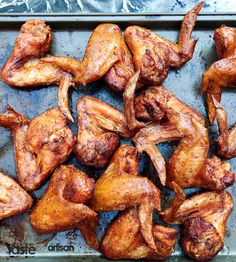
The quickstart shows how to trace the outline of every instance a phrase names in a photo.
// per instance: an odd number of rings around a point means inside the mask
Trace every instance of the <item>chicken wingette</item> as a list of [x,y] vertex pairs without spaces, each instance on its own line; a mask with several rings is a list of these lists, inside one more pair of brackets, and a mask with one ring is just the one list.
[[44,21],[38,20],[29,20],[24,24],[22,25],[19,36],[16,38],[13,50],[0,72],[1,79],[7,84],[16,87],[31,87],[54,84],[59,85],[58,98],[58,107],[67,117],[71,121],[73,121],[69,108],[68,101],[68,91],[70,87],[74,85],[72,81],[72,76],[68,73],[56,66],[41,60],[41,58],[47,54],[51,45],[52,39],[52,34],[51,29]]
[[61,111],[56,108],[50,109],[36,117],[31,121],[23,115],[18,113],[8,106],[7,112],[3,114],[0,114],[0,125],[11,130],[13,137],[15,152],[15,157],[17,173],[20,184],[28,191],[32,191],[40,187],[57,166],[64,162],[72,151],[74,145],[76,141],[76,137],[67,126],[65,115],[61,113]]
[[88,245],[98,250],[98,245],[95,228],[98,224],[98,217],[96,213],[86,205],[91,196],[93,188],[95,182],[92,178],[88,178],[86,174],[73,166],[73,165],[59,167],[53,174],[48,187],[45,193],[39,201],[29,216],[31,225],[32,225],[33,229],[40,233],[49,233],[62,231],[79,229],[80,230]]
[[1,221],[14,215],[16,215],[24,212],[30,209],[33,203],[33,199],[32,198],[15,180],[0,172],[0,221]]
[[185,253],[192,258],[198,261],[204,261],[212,259],[223,247],[224,243],[224,237],[226,225],[229,216],[233,209],[234,204],[231,195],[226,191],[204,192],[193,196],[185,200],[185,195],[181,188],[177,184],[173,184],[173,186],[175,193],[173,200],[169,208],[163,212],[162,211],[161,217],[167,224],[183,224],[184,229],[181,238],[181,245]]

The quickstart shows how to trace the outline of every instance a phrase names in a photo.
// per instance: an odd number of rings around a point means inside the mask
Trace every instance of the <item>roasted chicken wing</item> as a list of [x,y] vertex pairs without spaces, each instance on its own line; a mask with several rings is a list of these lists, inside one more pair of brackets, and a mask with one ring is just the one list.
[[222,90],[227,87],[236,87],[236,43],[236,28],[228,27],[223,24],[220,28],[216,29],[214,36],[218,57],[220,60],[213,63],[204,73],[202,77],[202,86],[201,88],[202,94],[206,96],[208,111],[209,123],[213,125],[216,114],[213,98],[220,103],[221,99]]
[[129,131],[125,121],[124,114],[120,111],[112,106],[96,98],[89,96],[85,96],[77,101],[78,125],[78,139],[77,144],[74,151],[78,161],[80,163],[88,166],[103,167],[108,163],[112,155],[117,148],[119,144],[119,135],[127,138],[131,136],[131,132]]
[[197,5],[188,13],[184,17],[181,28],[179,37],[178,44],[170,41],[158,35],[147,29],[137,26],[129,26],[125,31],[125,40],[133,56],[133,60],[136,70],[140,70],[140,82],[144,84],[149,84],[160,85],[165,79],[167,77],[169,68],[172,67],[178,68],[192,58],[192,57],[197,40],[191,40],[191,35],[199,12],[200,12],[203,2],[202,2]]
[[173,184],[175,195],[170,207],[167,211],[162,212],[161,217],[166,223],[173,224],[183,224],[184,228],[181,241],[182,247],[185,253],[192,258],[199,261],[205,261],[211,259],[223,248],[224,242],[224,236],[226,224],[228,218],[233,209],[233,201],[231,196],[227,191],[211,192],[206,192],[195,195],[185,200],[185,195],[181,188],[177,184]]
[[156,250],[151,249],[145,241],[140,230],[140,225],[138,208],[130,208],[130,209],[123,211],[112,223],[108,228],[102,240],[100,247],[101,252],[109,259],[153,259],[162,260],[166,258],[173,251],[176,241],[177,233],[175,229],[173,229],[159,225],[152,225],[152,231],[156,247]]
[[15,215],[22,213],[30,209],[33,203],[33,199],[31,197],[15,180],[0,172],[0,221],[12,216]]
[[[151,112],[159,112],[161,108],[167,120],[167,124],[155,127],[146,127],[135,135],[134,141],[139,151],[146,151],[152,159],[163,184],[165,180],[165,170],[164,162],[157,149],[153,148],[155,143],[173,140],[180,140],[180,143],[171,156],[167,165],[167,186],[172,189],[172,181],[176,182],[181,188],[198,187],[214,190],[221,190],[233,184],[234,180],[234,173],[231,172],[229,163],[222,161],[214,156],[208,160],[209,143],[208,132],[205,126],[203,117],[195,110],[179,100],[178,98],[160,85],[159,87],[152,87],[138,97],[138,101],[145,101],[152,110]],[[160,132],[156,133],[157,129]]]
[[55,168],[66,160],[71,152],[76,141],[76,138],[72,132],[67,126],[66,121],[66,117],[61,112],[61,111],[55,108],[51,109],[36,117],[31,121],[23,115],[18,113],[8,106],[8,111],[4,114],[0,114],[0,125],[11,130],[13,136],[15,151],[15,158],[18,177],[21,184],[26,190],[32,191],[40,187],[45,181]]
[[35,207],[30,215],[30,222],[34,230],[38,231],[40,233],[47,233],[78,229],[80,230],[86,241],[91,247],[98,249],[98,244],[95,229],[98,224],[98,219],[97,214],[86,205],[91,196],[95,180],[88,178],[85,173],[77,169],[72,165],[67,166],[62,166],[55,171],[51,178],[50,183],[45,193]]
[[69,72],[75,76],[74,82],[84,85],[97,80],[104,76],[109,86],[118,91],[123,91],[129,79],[132,75],[134,71],[132,57],[124,41],[120,28],[114,24],[99,24],[94,30],[90,38],[82,61],[79,61],[73,58],[60,56],[49,56],[43,59],[43,61],[49,62],[56,66],[58,66],[67,72]]
[[19,35],[15,41],[14,48],[8,59],[2,69],[0,75],[1,79],[6,83],[12,86],[19,87],[36,86],[56,84],[59,85],[58,100],[58,108],[66,115],[69,120],[73,121],[68,104],[68,89],[73,85],[72,80],[72,76],[58,67],[50,63],[41,60],[40,58],[47,54],[51,45],[52,39],[52,35],[51,28],[42,21],[40,20],[28,20],[22,27]]
[[95,185],[93,195],[91,199],[91,207],[96,211],[104,211],[123,210],[130,207],[139,206],[139,213],[140,229],[145,240],[150,248],[156,250],[155,242],[152,230],[152,214],[153,208],[160,211],[160,191],[150,180],[145,177],[138,176],[138,158],[137,151],[133,146],[121,145],[114,155],[108,167],[101,177],[98,180]]

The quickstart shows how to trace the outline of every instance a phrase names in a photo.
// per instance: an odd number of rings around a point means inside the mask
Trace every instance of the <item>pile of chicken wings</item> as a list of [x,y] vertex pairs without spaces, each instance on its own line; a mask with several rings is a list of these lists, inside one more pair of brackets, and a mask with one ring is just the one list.
[[[14,87],[31,87],[58,84],[58,108],[52,108],[31,120],[8,105],[6,113],[0,113],[0,126],[10,130],[14,141],[15,160],[18,182],[0,172],[0,221],[33,208],[28,218],[33,229],[40,233],[57,232],[67,230],[79,229],[88,245],[100,251],[109,259],[152,259],[163,260],[172,253],[177,240],[178,232],[169,226],[175,224],[182,225],[183,229],[180,239],[183,251],[190,257],[199,261],[211,260],[223,247],[227,220],[233,209],[233,201],[231,196],[225,189],[234,183],[235,176],[231,169],[231,165],[225,160],[236,156],[236,126],[229,130],[227,114],[220,102],[222,88],[236,85],[236,29],[223,25],[215,31],[214,37],[219,60],[212,64],[202,77],[202,94],[206,97],[210,125],[217,117],[220,134],[217,142],[217,154],[209,158],[209,138],[205,120],[201,114],[182,101],[162,85],[168,74],[169,69],[181,67],[192,58],[197,41],[190,38],[203,3],[199,3],[184,17],[181,28],[178,43],[174,43],[141,26],[130,26],[126,28],[123,38],[120,28],[114,24],[100,24],[94,30],[89,40],[83,59],[80,61],[74,58],[49,54],[52,38],[52,29],[41,20],[28,20],[21,28],[19,36],[16,38],[13,50],[2,69],[0,75],[3,82]],[[77,101],[77,113],[78,133],[76,137],[67,125],[67,121],[74,121],[69,109],[68,89],[78,84],[85,85],[103,78],[111,89],[124,93],[124,113],[103,101],[91,96],[84,96]],[[139,173],[139,158],[144,151],[150,158],[160,179],[159,187],[149,178]],[[99,223],[98,212],[122,211],[108,227],[100,243],[97,239],[96,228]],[[63,164],[73,152],[81,165],[105,169],[104,173],[96,181],[74,166]],[[165,161],[157,146],[157,144],[176,140],[180,141],[169,160]],[[161,190],[164,186],[175,192],[169,208],[161,210]],[[35,205],[30,193],[44,185],[49,180],[48,189]],[[188,188],[202,188],[204,191],[187,198],[183,191]],[[158,213],[165,226],[153,223],[153,211]],[[120,145],[120,138],[130,139],[134,146]]]

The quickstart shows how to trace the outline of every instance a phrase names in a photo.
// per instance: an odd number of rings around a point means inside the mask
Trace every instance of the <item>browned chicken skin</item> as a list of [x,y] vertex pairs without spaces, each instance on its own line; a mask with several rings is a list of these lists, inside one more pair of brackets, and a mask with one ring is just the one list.
[[[167,187],[172,188],[172,181],[176,182],[181,188],[199,187],[214,190],[221,190],[233,184],[234,180],[234,173],[231,172],[229,163],[222,161],[214,156],[208,160],[209,142],[208,133],[202,116],[196,111],[182,102],[174,95],[161,86],[150,88],[138,98],[138,101],[144,101],[149,104],[148,106],[153,112],[162,110],[168,120],[167,124],[155,127],[146,127],[135,136],[134,141],[139,151],[146,151],[150,156],[159,174],[163,185],[165,180],[165,166],[158,150],[154,148],[154,144],[166,141],[175,140],[180,140],[180,143],[171,156],[167,165]],[[156,130],[160,131],[156,134]]]
[[166,78],[170,67],[181,67],[185,63],[192,58],[192,57],[197,40],[191,40],[191,34],[196,22],[197,16],[201,9],[203,2],[202,2],[197,5],[189,12],[184,17],[181,28],[179,37],[178,44],[172,42],[154,33],[147,29],[137,26],[129,26],[125,31],[125,40],[132,53],[134,65],[136,70],[140,70],[140,81],[145,84],[160,85]]
[[130,207],[139,206],[139,213],[140,229],[145,240],[150,248],[156,250],[155,242],[152,230],[152,214],[153,208],[160,211],[160,191],[150,180],[145,177],[138,176],[138,158],[137,151],[133,146],[121,145],[114,155],[108,167],[101,177],[98,180],[95,185],[93,195],[90,203],[92,208],[96,211],[100,212],[104,211],[123,210]]
[[51,45],[52,39],[52,35],[51,28],[42,21],[40,20],[28,20],[21,28],[20,35],[15,39],[14,49],[3,67],[0,74],[1,79],[7,84],[17,87],[36,86],[56,84],[59,85],[58,100],[58,108],[66,115],[69,120],[74,121],[70,113],[68,103],[68,89],[73,85],[72,80],[72,76],[68,73],[56,66],[41,60],[40,58],[47,54]]
[[160,225],[152,225],[152,230],[155,242],[156,247],[156,251],[150,248],[144,239],[140,230],[140,224],[139,217],[138,208],[131,208],[122,212],[111,224],[108,228],[104,236],[100,245],[100,249],[103,254],[109,259],[153,259],[162,260],[166,258],[173,251],[176,241],[177,233],[175,229],[168,228]]
[[26,190],[33,191],[41,186],[55,168],[66,160],[71,152],[76,141],[76,138],[72,132],[67,126],[66,121],[66,117],[56,108],[51,109],[36,117],[31,121],[23,115],[16,112],[9,106],[6,114],[0,114],[0,125],[11,130],[13,136],[15,151],[15,158],[18,177],[21,184]]
[[96,98],[90,96],[86,96],[77,100],[78,126],[78,139],[77,144],[74,150],[78,161],[80,163],[88,166],[103,167],[108,164],[111,157],[114,152],[118,147],[119,143],[119,135],[127,138],[131,136],[131,134],[127,127],[123,113],[117,109],[110,105]]
[[22,213],[30,209],[33,203],[33,200],[29,194],[22,188],[20,186],[15,180],[0,172],[0,221],[12,216],[15,215]]
[[92,178],[88,178],[85,173],[77,169],[72,164],[67,166],[62,166],[55,171],[51,178],[50,183],[45,193],[35,207],[30,215],[30,222],[34,230],[38,231],[40,233],[48,233],[69,230],[80,229],[88,245],[98,250],[98,244],[96,236],[95,228],[98,224],[98,218],[96,213],[86,205],[91,196],[93,188],[95,182]]
[[94,30],[90,38],[82,61],[79,61],[73,58],[60,56],[49,56],[43,59],[43,61],[50,62],[75,76],[74,82],[84,85],[97,80],[104,76],[109,86],[118,91],[123,91],[129,79],[132,75],[134,71],[132,59],[131,55],[123,39],[121,30],[117,25],[105,23],[97,26]]
[[213,97],[217,102],[221,102],[221,95],[224,88],[231,87],[236,87],[236,43],[236,28],[228,27],[223,24],[220,28],[216,29],[214,36],[218,57],[220,60],[213,63],[204,73],[202,77],[202,85],[201,89],[202,93],[206,96],[209,120],[211,125],[213,125],[216,114],[215,107],[213,101]]
[[177,184],[173,184],[175,195],[170,208],[163,212],[162,211],[161,217],[166,223],[173,224],[183,224],[184,228],[181,241],[182,247],[185,253],[196,260],[201,261],[205,261],[211,259],[223,248],[224,242],[224,236],[226,224],[228,218],[233,209],[233,201],[231,196],[227,191],[211,192],[206,192],[195,195],[185,200],[185,195],[181,188],[179,188]]

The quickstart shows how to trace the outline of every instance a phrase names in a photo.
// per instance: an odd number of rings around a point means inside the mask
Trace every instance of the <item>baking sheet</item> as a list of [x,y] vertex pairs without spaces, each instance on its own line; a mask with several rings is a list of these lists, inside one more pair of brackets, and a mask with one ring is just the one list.
[[[0,67],[5,62],[13,47],[14,41],[19,32],[21,24],[29,18],[40,18],[46,20],[52,27],[54,36],[51,53],[57,55],[66,55],[82,59],[86,45],[93,28],[101,22],[115,22],[124,30],[128,25],[135,24],[144,26],[161,35],[173,41],[177,41],[179,30],[183,16],[179,15],[165,15],[157,16],[153,14],[135,15],[95,15],[91,14],[87,16],[81,15],[47,16],[33,15],[15,16],[0,15]],[[55,234],[40,235],[33,231],[28,221],[28,214],[26,213],[3,221],[0,226],[0,261],[5,260],[9,255],[9,247],[27,247],[31,246],[35,248],[35,253],[32,258],[33,260],[48,261],[53,259],[71,261],[85,260],[92,261],[104,260],[103,258],[99,258],[100,254],[89,248],[85,243],[79,231],[68,231]],[[175,94],[183,101],[200,112],[206,118],[206,113],[203,99],[200,93],[201,75],[210,64],[217,59],[213,38],[213,31],[223,23],[232,26],[236,26],[235,16],[223,14],[214,16],[208,15],[200,15],[193,34],[193,38],[199,38],[192,60],[178,70],[170,70],[169,74],[163,85]],[[57,106],[57,87],[53,86],[34,89],[30,88],[20,89],[9,87],[0,81],[0,111],[4,112],[6,104],[11,105],[17,111],[24,114],[31,119],[49,108]],[[78,85],[76,89],[70,91],[72,114],[76,119],[76,100],[85,95],[91,95],[103,100],[121,109],[123,108],[122,96],[111,90],[100,80],[85,87]],[[0,127],[0,169],[11,176],[16,177],[13,147],[10,132]],[[236,237],[236,214],[234,210],[228,221],[227,225],[224,248],[215,260],[236,261],[236,247],[235,243]],[[230,124],[234,124],[236,120],[235,114],[236,110],[236,89],[224,90],[222,102],[228,113]],[[98,229],[98,236],[101,237],[107,225],[116,214],[116,212],[100,213],[100,225]],[[92,177],[98,177],[103,170],[97,170],[80,166],[73,155],[65,163],[71,163],[85,171]],[[167,160],[177,144],[172,142],[159,145],[160,150]],[[143,157],[139,169],[148,174],[154,170],[149,158]],[[175,251],[167,261],[189,261],[183,255],[178,245],[176,245]],[[209,127],[209,133],[211,141],[211,150],[209,156],[215,153],[214,139],[218,136],[217,126]],[[163,206],[167,205],[172,196],[167,189],[163,194]],[[32,194],[35,198],[41,197],[47,185]],[[235,185],[228,190],[236,200],[236,190]],[[236,173],[236,158],[229,161],[232,165],[232,170]],[[76,135],[78,126],[70,123],[69,125]],[[31,254],[25,254],[19,255],[22,259]],[[193,189],[185,191],[193,194]],[[155,180],[155,174],[150,177]],[[61,252],[58,246],[63,247]]]

